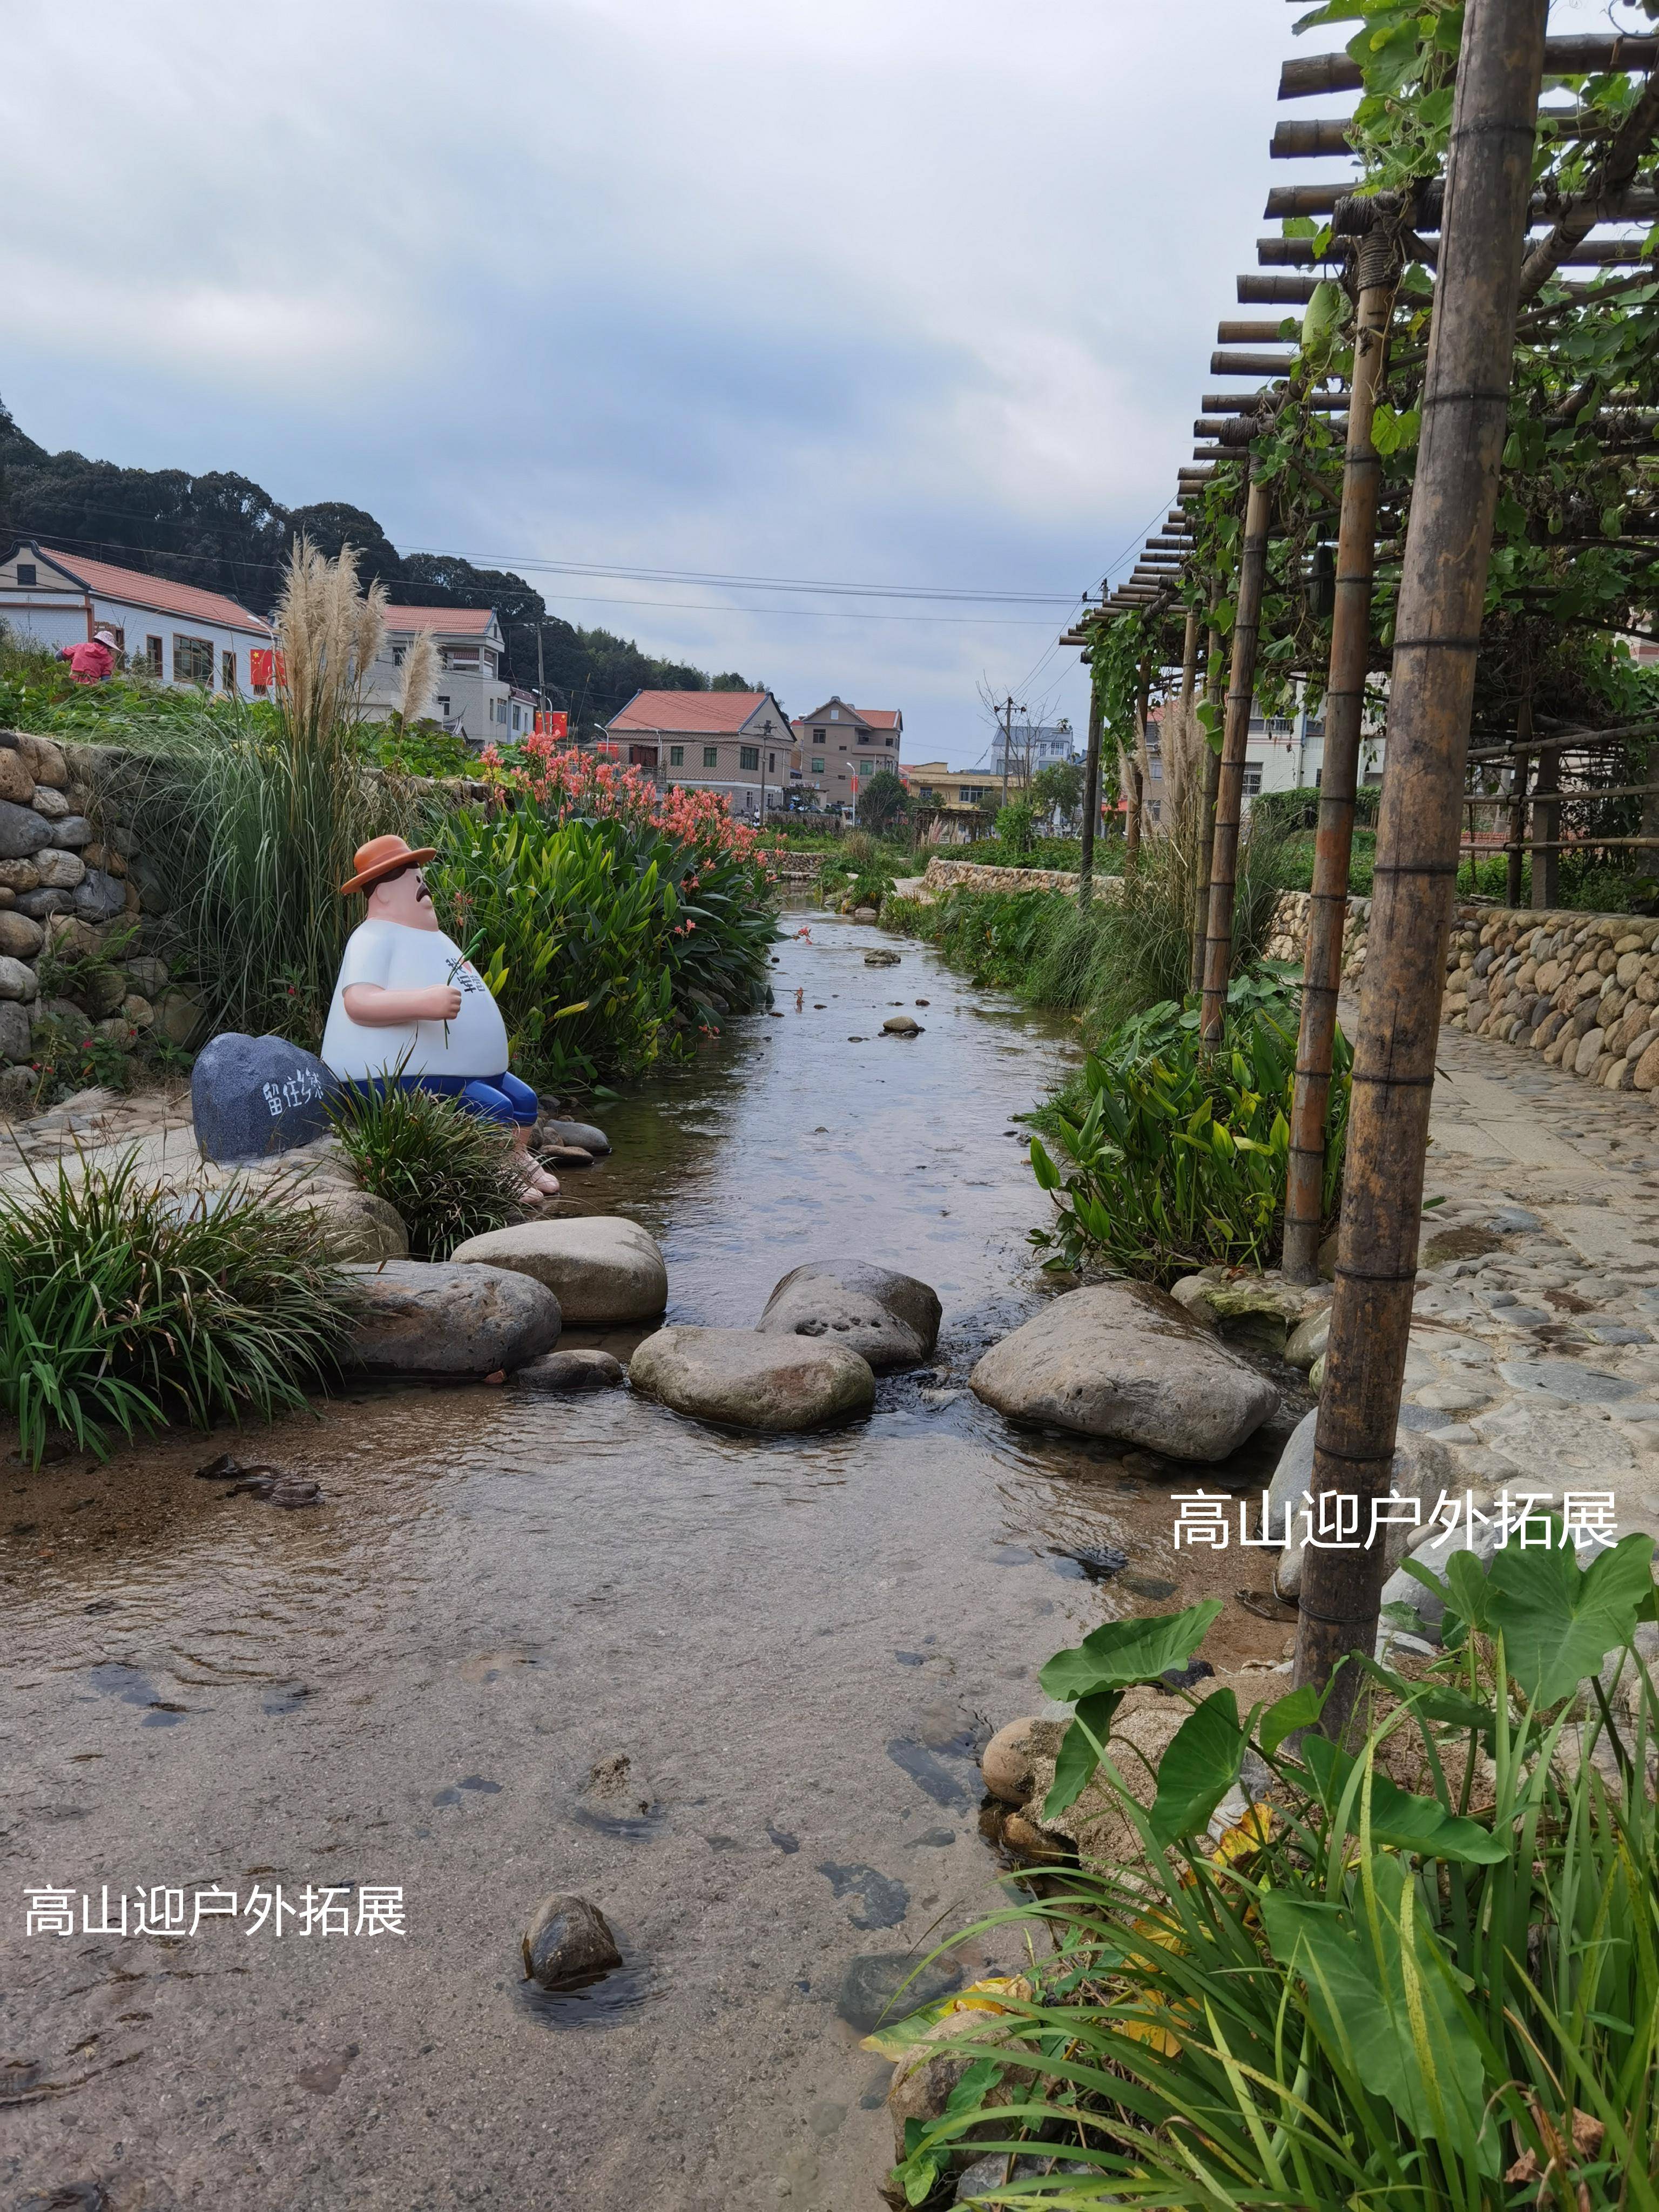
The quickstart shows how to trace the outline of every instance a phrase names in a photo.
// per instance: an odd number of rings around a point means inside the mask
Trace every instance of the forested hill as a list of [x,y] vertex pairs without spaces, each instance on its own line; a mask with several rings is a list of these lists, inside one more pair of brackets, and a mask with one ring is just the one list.
[[0,544],[25,534],[95,557],[224,592],[261,614],[271,611],[279,590],[281,566],[294,536],[301,532],[331,556],[347,541],[360,550],[363,580],[380,580],[398,604],[495,607],[503,623],[514,681],[532,688],[537,681],[537,625],[542,625],[543,662],[549,691],[581,727],[605,720],[641,688],[750,689],[735,672],[712,678],[695,666],[652,656],[629,640],[547,616],[543,598],[516,574],[479,568],[456,556],[398,553],[372,514],[334,501],[286,509],[252,480],[234,473],[127,468],[67,450],[52,454],[21,432],[0,404]]

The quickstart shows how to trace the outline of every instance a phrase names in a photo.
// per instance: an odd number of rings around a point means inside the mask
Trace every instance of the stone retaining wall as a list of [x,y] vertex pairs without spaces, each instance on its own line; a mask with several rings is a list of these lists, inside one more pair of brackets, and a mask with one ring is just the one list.
[[[153,925],[164,910],[159,882],[145,866],[135,831],[106,788],[111,768],[121,757],[103,748],[0,729],[0,1109],[27,1109],[36,1085],[30,1065],[62,1038],[76,1043],[94,1036],[123,1050],[135,1050],[151,1030],[182,1044],[199,1022],[199,1012],[186,994],[169,988],[167,968],[153,947]],[[54,987],[52,959],[76,964]]]
[[815,883],[821,875],[828,856],[820,852],[804,852],[781,848],[767,853],[767,864],[779,881],[787,884]]
[[[1079,879],[1076,872],[1018,868],[943,860],[936,856],[929,858],[921,880],[924,895],[933,896],[957,889],[978,891],[1019,892],[1037,890],[1056,890],[1074,894]],[[1116,886],[1117,878],[1097,873],[1093,886],[1099,892]]]
[[1460,906],[1449,952],[1443,1019],[1472,1035],[1540,1051],[1545,1060],[1607,1089],[1650,1091],[1659,1085],[1659,918],[1495,908]]
[[[1311,908],[1311,894],[1289,890],[1279,895],[1264,951],[1267,958],[1300,963],[1304,957],[1308,917]],[[1345,926],[1342,976],[1345,982],[1355,981],[1363,972],[1371,901],[1363,897],[1350,897]]]

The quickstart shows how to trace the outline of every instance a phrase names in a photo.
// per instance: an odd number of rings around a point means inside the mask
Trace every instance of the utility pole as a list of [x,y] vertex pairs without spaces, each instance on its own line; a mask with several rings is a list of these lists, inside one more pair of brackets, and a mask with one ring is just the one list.
[[1010,754],[1012,740],[1012,713],[1014,705],[1009,694],[1005,702],[1004,720],[1004,738],[1001,787],[1001,804],[1005,808],[1008,803]]

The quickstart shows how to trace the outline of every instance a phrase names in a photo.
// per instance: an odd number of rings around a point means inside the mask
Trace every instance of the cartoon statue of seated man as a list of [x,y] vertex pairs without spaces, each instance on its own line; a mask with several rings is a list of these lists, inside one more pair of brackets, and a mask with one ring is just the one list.
[[534,1206],[558,1191],[558,1183],[528,1153],[529,1134],[539,1115],[532,1090],[507,1071],[508,1042],[503,1018],[490,990],[459,946],[441,930],[422,870],[436,848],[413,848],[396,835],[374,838],[356,850],[354,875],[341,887],[343,896],[366,893],[368,915],[347,941],[319,1055],[332,1073],[347,1085],[380,1086],[390,1082],[453,1097],[463,1110],[514,1129],[524,1165],[526,1200]]

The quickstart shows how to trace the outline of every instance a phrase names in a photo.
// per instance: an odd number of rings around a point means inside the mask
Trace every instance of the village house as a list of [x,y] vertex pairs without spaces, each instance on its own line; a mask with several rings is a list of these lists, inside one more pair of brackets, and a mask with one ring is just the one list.
[[514,687],[507,675],[504,635],[495,611],[485,608],[388,605],[386,610],[386,641],[372,668],[364,702],[368,715],[382,720],[396,709],[401,697],[404,658],[417,633],[430,636],[438,659],[434,684],[425,711],[446,729],[477,746],[513,744],[533,728],[536,702],[532,692]]
[[641,690],[606,726],[607,734],[628,763],[651,772],[663,787],[715,791],[734,812],[759,817],[781,811],[790,783],[791,724],[775,695],[769,690]]
[[1000,801],[1000,779],[984,768],[951,769],[942,761],[917,763],[906,771],[905,780],[913,804],[914,814],[925,841],[933,843],[965,843],[990,834]]
[[100,629],[110,630],[126,664],[165,684],[246,696],[270,688],[271,629],[262,618],[222,594],[74,554],[27,538],[13,543],[0,562],[0,618],[15,633],[57,649],[84,643]]
[[872,774],[884,768],[900,775],[902,714],[896,709],[857,709],[834,695],[814,713],[796,719],[792,725],[793,741],[790,781],[795,790],[809,794],[807,803],[817,810],[854,811],[860,787]]

